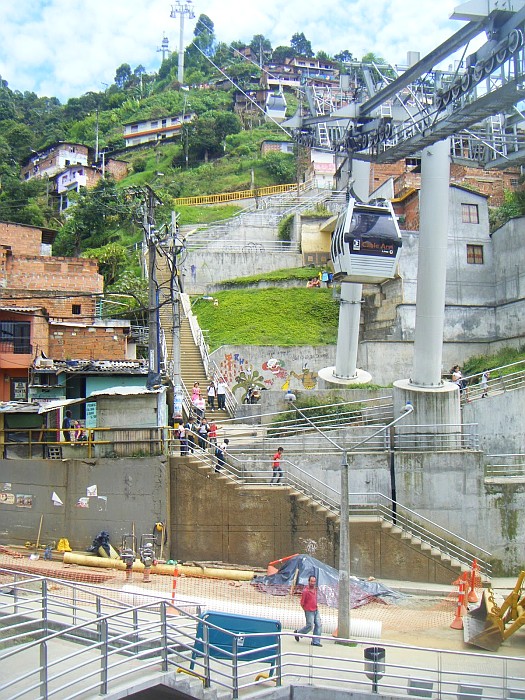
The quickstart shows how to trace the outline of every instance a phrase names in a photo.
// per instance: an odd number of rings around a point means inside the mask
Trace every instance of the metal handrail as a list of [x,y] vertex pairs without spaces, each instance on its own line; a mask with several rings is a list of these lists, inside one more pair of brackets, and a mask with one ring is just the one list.
[[[505,365],[489,370],[491,375],[487,383],[487,388],[488,396],[499,394],[518,389],[525,386],[525,360],[521,360],[516,362]],[[462,377],[466,384],[465,390],[461,395],[462,403],[467,402],[483,397],[483,390],[480,383],[483,372]],[[515,371],[503,373],[503,371],[515,368]]]
[[[205,373],[207,377],[217,381],[222,374],[214,361],[210,357],[206,340],[196,318],[191,309],[191,303],[187,294],[181,293],[180,295],[183,311],[189,322],[193,338],[200,352],[204,367]],[[230,416],[234,416],[237,408],[238,402],[228,385],[226,388],[226,406]]]
[[[442,554],[451,557],[466,567],[470,567],[474,558],[477,562],[480,572],[487,577],[491,576],[490,552],[469,541],[383,494],[379,492],[371,493],[350,493],[349,498],[354,500],[350,504],[350,515],[365,515],[398,526],[406,533],[417,538]],[[334,515],[340,516],[341,491],[324,483],[291,461],[287,459],[282,461],[287,467],[281,483],[297,491]],[[270,469],[257,469],[258,460],[240,459],[228,452],[226,463],[221,470],[222,475],[239,484],[258,486],[268,485],[271,475]],[[192,456],[211,468],[215,468],[216,460],[212,453],[197,448]],[[209,442],[206,447],[213,447]]]
[[[100,595],[92,593],[82,611],[90,616],[73,625],[80,598],[89,594],[77,584],[26,574],[23,579],[9,570],[1,569],[0,608],[4,625],[0,659],[3,671],[0,683],[0,696],[23,699],[36,696],[51,700],[56,697],[95,697],[113,692],[127,693],[138,682],[144,687],[156,685],[168,670],[192,671],[195,681],[184,674],[173,674],[175,685],[184,679],[181,690],[204,688],[223,689],[233,698],[260,689],[259,675],[274,666],[273,679],[277,686],[297,684],[297,678],[307,678],[310,686],[350,692],[370,691],[370,667],[364,661],[364,650],[371,645],[378,646],[378,640],[358,638],[343,640],[336,646],[331,646],[332,636],[320,635],[326,649],[312,653],[310,646],[289,645],[293,632],[284,631],[272,633],[272,641],[259,643],[268,633],[238,633],[220,628],[185,606],[164,599],[120,606],[106,612]],[[423,678],[432,683],[435,694],[443,700],[456,700],[459,684],[482,685],[484,700],[499,700],[511,690],[525,687],[525,674],[521,657],[484,653],[482,666],[479,653],[440,649],[380,641],[385,657],[381,669],[381,694],[406,695],[407,678]],[[210,630],[218,630],[232,650],[217,647],[211,642]],[[250,650],[256,646],[262,653],[260,659],[248,661]],[[74,602],[55,592],[68,588]],[[168,615],[168,607],[174,607],[177,613],[173,618]],[[197,637],[198,625],[203,634]]]
[[505,453],[507,454],[486,455],[487,462],[485,468],[485,476],[489,478],[504,478],[513,479],[525,477],[525,454],[521,453]]

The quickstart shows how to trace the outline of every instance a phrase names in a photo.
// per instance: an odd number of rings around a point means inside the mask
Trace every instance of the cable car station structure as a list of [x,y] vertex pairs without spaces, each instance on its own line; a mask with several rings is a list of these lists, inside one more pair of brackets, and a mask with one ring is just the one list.
[[[313,88],[307,88],[305,101],[296,114],[281,124],[299,144],[334,152],[340,180],[339,189],[346,187],[351,195],[347,212],[340,214],[332,240],[332,255],[336,278],[342,281],[336,366],[319,371],[322,378],[340,385],[369,381],[371,375],[356,368],[362,282],[367,281],[384,281],[395,274],[393,270],[385,271],[382,280],[377,273],[377,255],[362,255],[362,250],[350,250],[356,241],[350,222],[366,204],[369,210],[379,206],[368,201],[368,162],[391,163],[417,153],[421,158],[420,221],[414,353],[411,377],[394,383],[394,410],[402,408],[408,401],[414,403],[418,424],[461,424],[457,386],[441,380],[448,226],[448,195],[451,154],[469,161],[475,160],[482,168],[501,168],[525,163],[525,115],[520,109],[520,102],[525,99],[525,0],[471,0],[456,8],[451,18],[468,22],[449,39],[399,75],[384,67],[364,66],[352,98],[343,104],[333,100],[320,100]],[[459,56],[458,67],[452,71],[440,69],[441,62]]]

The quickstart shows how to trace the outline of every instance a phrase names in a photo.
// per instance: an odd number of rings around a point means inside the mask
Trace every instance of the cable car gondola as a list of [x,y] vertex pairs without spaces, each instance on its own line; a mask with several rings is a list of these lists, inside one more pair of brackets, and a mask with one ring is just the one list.
[[346,211],[340,214],[331,240],[331,253],[334,269],[334,280],[341,282],[366,283],[381,283],[394,276],[402,244],[401,236],[394,211],[390,202],[385,200],[363,204],[351,197]]
[[284,121],[286,114],[287,103],[283,93],[280,91],[274,93],[270,93],[267,98],[265,107],[265,111],[268,118],[278,122]]

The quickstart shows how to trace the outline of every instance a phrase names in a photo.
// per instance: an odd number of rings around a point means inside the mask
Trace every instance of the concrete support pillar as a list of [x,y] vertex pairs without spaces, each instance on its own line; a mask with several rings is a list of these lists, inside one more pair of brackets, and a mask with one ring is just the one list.
[[436,449],[457,449],[461,442],[461,418],[458,386],[452,383],[442,381],[442,357],[445,299],[450,167],[449,160],[450,147],[448,138],[425,149],[422,154],[421,190],[420,195],[420,225],[417,282],[415,339],[412,375],[410,380],[402,380],[394,382],[394,415],[398,414],[409,400],[414,407],[414,425],[401,425],[396,429],[400,439],[405,440],[405,450],[416,440],[419,448]]
[[339,312],[338,335],[334,376],[343,379],[351,379],[356,376],[357,368],[356,369],[362,293],[362,284],[358,284],[343,282],[341,288],[340,308]]
[[319,371],[319,376],[326,381],[337,384],[368,383],[372,377],[369,373],[356,369],[357,359],[362,292],[362,284],[343,282],[341,286],[341,294],[335,367],[325,368]]
[[448,213],[450,168],[449,157],[450,149],[449,140],[445,139],[423,150],[421,161],[420,222],[418,262],[414,356],[411,383],[419,387],[437,387],[441,385],[446,272],[446,261],[448,234]]

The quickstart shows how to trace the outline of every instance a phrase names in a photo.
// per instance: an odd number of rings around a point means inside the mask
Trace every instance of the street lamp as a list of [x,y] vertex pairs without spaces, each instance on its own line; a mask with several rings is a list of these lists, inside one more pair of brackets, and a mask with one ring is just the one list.
[[[290,403],[303,419],[341,452],[342,458],[340,469],[341,475],[340,529],[339,544],[339,584],[338,607],[338,637],[345,639],[350,638],[350,543],[349,520],[349,476],[348,453],[347,449],[336,442],[315,425],[291,400]],[[353,451],[360,447],[408,416],[414,411],[413,405],[408,401],[401,414],[388,424],[382,427],[369,436],[353,446]]]

